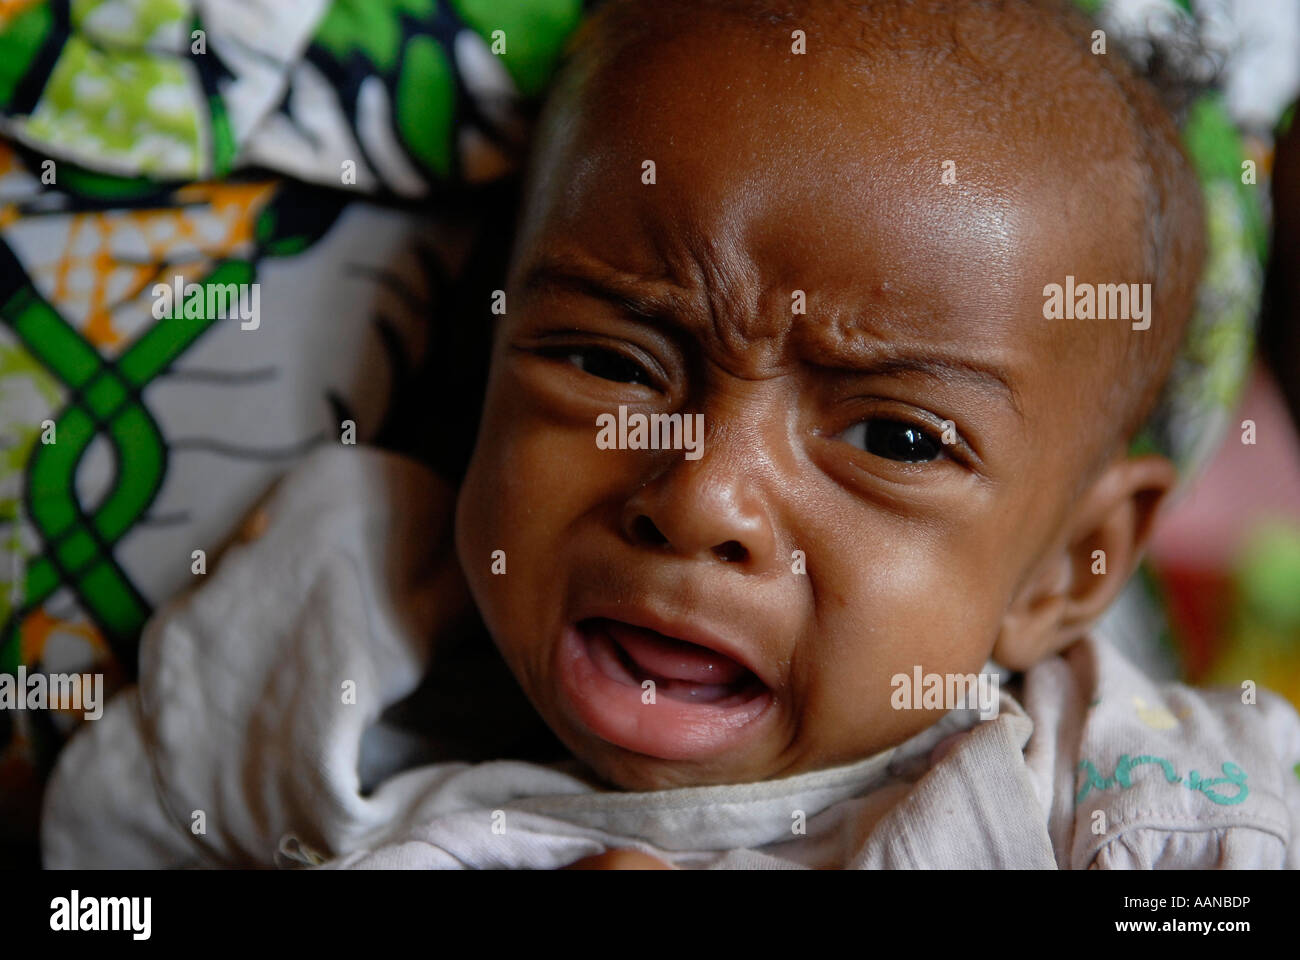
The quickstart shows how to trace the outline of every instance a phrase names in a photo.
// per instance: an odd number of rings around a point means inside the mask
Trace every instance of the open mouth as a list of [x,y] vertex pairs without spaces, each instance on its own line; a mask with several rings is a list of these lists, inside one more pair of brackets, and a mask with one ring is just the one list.
[[719,756],[753,742],[777,721],[773,692],[749,667],[719,650],[605,616],[589,616],[568,624],[557,647],[557,668],[561,691],[573,718],[591,734],[625,749],[664,759],[695,760]]
[[577,627],[587,644],[592,659],[605,675],[613,680],[644,689],[645,680],[653,681],[655,694],[678,702],[708,704],[723,707],[737,706],[762,694],[767,689],[754,673],[735,660],[717,651],[644,628],[605,618],[593,618],[578,622]]

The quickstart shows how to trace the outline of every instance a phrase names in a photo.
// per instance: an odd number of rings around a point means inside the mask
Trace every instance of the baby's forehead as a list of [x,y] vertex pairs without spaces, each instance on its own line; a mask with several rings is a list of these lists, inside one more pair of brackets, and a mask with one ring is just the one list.
[[[797,12],[760,0],[623,0],[606,4],[583,26],[567,61],[583,81],[616,94],[631,76],[647,77],[659,64],[672,62],[671,79],[677,80],[674,105],[732,90],[744,81],[753,108],[789,92],[814,93],[809,105],[846,113],[862,108],[870,87],[889,75],[906,75],[915,96],[900,105],[901,115],[929,113],[941,98],[960,102],[970,121],[993,129],[1006,121],[1029,117],[1036,123],[1065,113],[1083,137],[1095,121],[1124,120],[1124,96],[1091,47],[1091,26],[1084,18],[1065,16],[1066,0],[816,0],[799,5]],[[818,86],[836,73],[867,84],[857,104]],[[660,91],[642,87],[638,103],[647,107]],[[755,87],[755,74],[771,82]],[[1108,143],[1093,144],[1104,153]],[[934,96],[947,90],[949,99]]]
[[[1100,260],[1113,272],[1141,270],[1144,186],[1121,99],[1067,94],[1039,74],[1036,93],[1012,75],[1003,91],[970,82],[970,68],[942,70],[886,49],[863,58],[862,42],[799,55],[774,44],[761,26],[723,18],[721,27],[671,21],[657,32],[638,21],[635,44],[619,36],[617,22],[585,37],[579,54],[610,34],[609,43],[570,71],[548,113],[531,183],[527,222],[611,236],[615,249],[621,227],[695,235],[659,243],[662,253],[705,261],[696,270],[757,267],[736,258],[805,262],[780,279],[807,288],[809,263],[828,281],[900,282],[920,252],[934,270],[1031,246],[1052,261],[1038,288],[1066,269],[1078,274]],[[670,263],[641,263],[646,272],[672,272]],[[1076,148],[1070,137],[1092,137],[1088,149]]]
[[1093,221],[1085,212],[1106,206],[1110,225],[1095,239],[1111,246],[1132,236],[1137,248],[1148,187],[1132,118],[1123,94],[1053,20],[1025,15],[1032,4],[1005,5],[1021,11],[1012,30],[981,8],[981,16],[962,17],[963,4],[809,4],[807,15],[775,26],[762,3],[703,4],[689,16],[672,16],[681,3],[615,4],[611,10],[636,10],[638,17],[607,16],[583,36],[551,108],[540,154],[561,143],[566,165],[588,170],[607,160],[642,176],[652,164],[657,184],[671,190],[678,204],[721,203],[729,185],[749,183],[762,190],[827,179],[831,170],[851,177],[820,193],[810,219],[834,218],[855,194],[887,182],[924,192],[935,184],[964,195],[997,192],[1021,210],[1035,204],[1084,244]]

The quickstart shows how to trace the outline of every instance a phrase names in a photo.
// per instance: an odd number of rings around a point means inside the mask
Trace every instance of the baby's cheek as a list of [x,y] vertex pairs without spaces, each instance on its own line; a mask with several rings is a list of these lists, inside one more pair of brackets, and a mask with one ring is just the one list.
[[546,492],[544,478],[536,477],[536,465],[530,460],[528,447],[514,430],[491,429],[491,424],[487,423],[462,488],[457,529],[460,558],[481,610],[490,627],[495,627],[493,614],[504,604],[510,606],[514,595],[527,583],[538,564],[538,533],[545,520]]
[[601,475],[601,464],[591,462],[603,452],[595,448],[595,426],[586,432],[573,425],[554,423],[529,412],[527,404],[510,399],[490,406],[482,425],[478,446],[462,487],[457,536],[461,560],[487,626],[499,640],[519,634],[522,624],[549,625],[565,596],[565,572],[576,520],[600,501],[600,492],[592,487]]
[[992,563],[961,555],[942,543],[914,535],[905,547],[893,536],[875,541],[892,546],[860,555],[854,565],[857,575],[847,577],[840,591],[822,591],[821,633],[825,640],[818,684],[828,702],[818,712],[828,720],[822,731],[837,756],[873,752],[899,742],[937,721],[946,710],[914,709],[910,700],[900,707],[896,677],[905,676],[910,685],[918,674],[978,674],[987,660],[997,633],[998,613],[997,590],[986,577],[982,588],[971,570]]

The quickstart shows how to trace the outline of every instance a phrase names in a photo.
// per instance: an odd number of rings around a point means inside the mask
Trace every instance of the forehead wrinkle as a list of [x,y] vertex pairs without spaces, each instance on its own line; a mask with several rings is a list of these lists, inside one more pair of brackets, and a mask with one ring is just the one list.
[[696,332],[706,347],[737,362],[746,359],[767,363],[782,356],[793,324],[784,320],[782,310],[789,311],[788,293],[783,307],[779,291],[770,295],[776,302],[774,310],[764,309],[764,302],[769,298],[753,255],[747,251],[744,236],[748,204],[743,201],[721,218],[700,217],[709,226],[708,230],[686,229],[681,240],[683,251],[679,263],[694,279],[708,306],[708,328]]
[[794,333],[800,358],[817,364],[824,358],[843,360],[852,367],[861,353],[874,351],[874,344],[889,344],[901,337],[921,337],[940,322],[940,312],[922,302],[904,303],[905,292],[893,287],[886,281],[871,285],[864,299],[849,295],[841,302],[824,303],[825,297],[821,296]]
[[994,389],[1004,397],[1021,420],[1025,419],[1023,404],[1014,380],[997,365],[959,356],[921,346],[900,346],[884,332],[867,326],[860,321],[854,325],[854,332],[860,335],[847,342],[838,327],[835,334],[816,330],[801,339],[800,359],[810,366],[852,376],[888,376],[906,373],[914,373],[930,377],[946,384],[963,384]]
[[[523,266],[519,281],[524,292],[565,291],[610,303],[630,314],[686,336],[693,337],[706,352],[720,352],[738,368],[752,342],[778,340],[776,351],[782,349],[786,339],[779,318],[768,322],[768,327],[763,333],[745,327],[758,327],[762,320],[757,311],[740,311],[748,317],[730,335],[727,330],[736,313],[728,306],[726,293],[717,292],[719,286],[729,289],[732,285],[720,282],[682,286],[677,280],[645,275],[617,268],[585,252],[542,253],[534,262]],[[771,360],[773,351],[767,351],[759,358],[750,358],[752,367]],[[752,303],[758,301],[755,295],[746,295],[742,300]]]
[[666,321],[673,325],[681,325],[682,317],[705,314],[707,307],[699,295],[666,277],[645,275],[617,268],[586,253],[571,252],[555,253],[540,254],[524,271],[520,282],[524,291],[553,289],[566,290],[610,302],[639,317]]

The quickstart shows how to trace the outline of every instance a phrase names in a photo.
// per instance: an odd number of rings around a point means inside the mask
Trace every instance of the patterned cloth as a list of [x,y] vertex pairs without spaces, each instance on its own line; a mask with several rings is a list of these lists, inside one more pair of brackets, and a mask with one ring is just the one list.
[[229,0],[7,0],[0,4],[0,93],[7,135],[47,156],[118,176],[188,181],[225,176],[235,169],[263,166],[311,182],[412,196],[425,194],[433,183],[490,179],[510,166],[523,139],[518,100],[539,93],[581,11],[579,0],[542,0],[505,4],[484,0],[323,0],[236,2]]
[[[156,606],[195,581],[195,550],[212,556],[265,487],[317,444],[340,439],[341,423],[354,421],[358,443],[400,441],[395,418],[448,299],[474,227],[468,218],[365,201],[437,194],[501,176],[520,158],[529,99],[539,92],[581,10],[577,0],[531,0],[504,5],[486,0],[256,0],[0,0],[0,150],[0,671],[102,672],[110,693],[135,673],[139,631]],[[0,837],[30,838],[34,794],[80,713],[0,711]],[[257,284],[261,321],[257,330],[206,308],[157,317],[155,286],[181,283],[216,291],[228,284]]]

